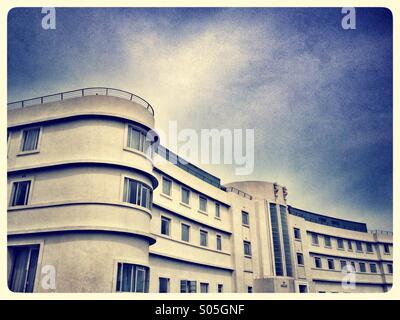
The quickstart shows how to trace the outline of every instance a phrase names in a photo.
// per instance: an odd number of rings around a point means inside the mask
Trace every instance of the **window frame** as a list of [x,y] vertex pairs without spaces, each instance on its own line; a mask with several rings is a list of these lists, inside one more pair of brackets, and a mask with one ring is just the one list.
[[377,273],[377,264],[375,263],[369,263],[369,268],[371,273]]
[[[296,257],[297,265],[300,266],[304,266],[304,257],[303,253],[299,252],[296,252]],[[299,257],[301,257],[301,264],[299,261]]]
[[[319,257],[314,257],[314,264],[315,268],[320,269],[322,269],[322,259]],[[317,261],[319,262],[317,265]]]
[[[208,212],[207,208],[208,210],[208,201],[207,197],[206,197],[202,195],[200,193],[198,198],[199,200],[199,206],[198,210],[202,213],[206,213]],[[204,210],[202,208],[202,200],[205,205]]]
[[[146,152],[146,143],[148,135],[151,130],[147,130],[147,129],[137,124],[130,123],[126,123],[125,128],[124,148],[122,149],[135,153],[139,153],[143,155],[147,158],[152,160],[154,155],[154,151],[153,144],[157,141],[153,140],[149,143],[150,149],[150,153]],[[134,131],[139,132],[139,148],[136,148],[129,146],[130,137],[129,139],[131,129],[136,130]]]
[[218,251],[222,251],[222,235],[220,234],[216,234],[216,250]]
[[[355,240],[356,246],[356,251],[359,252],[363,252],[363,250],[362,241],[357,240],[356,242]],[[358,243],[360,245],[360,249],[358,245]]]
[[327,259],[328,269],[331,270],[335,270],[335,260],[333,258],[329,258]]
[[[159,279],[158,283],[159,281],[159,288],[158,293],[168,293],[170,292],[170,278],[166,277],[159,276],[158,279]],[[166,291],[163,291],[161,292],[161,279],[166,280],[167,280],[166,283]]]
[[220,203],[216,202],[215,203],[215,218],[220,219],[221,219],[221,207]]
[[[244,252],[243,250],[245,256],[247,257],[251,257],[252,255],[252,253],[251,242],[246,240],[243,240],[243,248]],[[245,249],[248,248],[248,250]]]
[[[21,130],[20,137],[20,142],[18,151],[17,156],[32,154],[41,152],[40,151],[40,148],[42,136],[43,126],[31,126],[33,127],[28,127]],[[36,130],[34,129],[39,129],[38,137],[37,139],[36,148],[32,150],[23,150],[24,142],[25,144],[25,138],[24,140],[25,135],[24,133],[31,130]]]
[[344,250],[344,240],[342,238],[338,238],[336,239],[337,245],[337,249],[340,250]]
[[332,248],[332,241],[331,236],[327,235],[324,235],[324,246],[327,248]]
[[[188,207],[190,207],[190,200],[191,190],[188,188],[184,186],[181,186],[181,196],[180,203]],[[188,195],[188,201],[187,203],[182,200],[184,200],[183,197],[183,192],[186,191]]]
[[[122,202],[148,210],[152,210],[153,200],[153,189],[146,183],[134,177],[126,175],[122,175]],[[128,195],[128,191],[126,188],[127,184],[126,180],[129,183],[133,181],[137,184],[136,191],[136,203],[131,202],[127,200]],[[143,189],[148,190],[148,196],[147,198],[146,205],[148,202],[148,206],[143,206],[141,203],[142,203],[142,193]]]
[[294,239],[298,241],[301,241],[301,232],[300,228],[294,227],[293,229]]
[[[172,187],[173,183],[172,179],[169,178],[165,176],[162,176],[162,183],[161,194],[163,194],[165,196],[172,197]],[[164,182],[166,181],[170,184],[169,189],[169,194],[164,192]]]
[[[311,244],[315,246],[319,246],[319,235],[317,233],[313,232],[311,232]],[[315,240],[317,241],[314,241]]]
[[[242,225],[248,227],[250,226],[250,217],[248,212],[243,210],[241,211],[242,219]],[[246,219],[243,218],[246,217]],[[243,221],[246,220],[248,221]]]
[[[116,268],[114,282],[115,282],[113,287],[116,293],[149,293],[150,275],[150,267],[145,265],[138,264],[135,262],[117,259],[115,262],[115,270]],[[122,291],[123,285],[123,268],[124,264],[131,266],[131,275],[130,286],[131,291]],[[137,288],[139,272],[137,271],[145,271],[144,275],[143,284],[143,291],[137,291]],[[135,291],[132,291],[133,279],[134,278]],[[133,275],[132,271],[133,267],[134,266],[135,275]],[[118,280],[119,271],[121,270],[120,278]],[[118,291],[118,289],[118,283],[120,287]],[[121,263],[121,269],[119,267]]]
[[[204,247],[208,247],[208,231],[203,229],[202,229],[199,230],[200,238],[200,246]],[[205,235],[205,245],[202,244],[202,239],[203,239],[202,235]]]
[[[205,293],[209,293],[209,283],[205,282],[200,282],[200,287],[199,285],[200,289],[200,293]],[[204,292],[203,291],[203,287],[205,287],[206,291]]]
[[[9,196],[8,207],[9,209],[14,208],[19,208],[29,206],[31,202],[32,193],[33,193],[34,178],[17,178],[19,179],[14,179],[10,181],[11,187]],[[26,199],[25,204],[19,205],[13,205],[13,200],[15,193],[15,184],[20,183],[22,182],[29,182],[29,188],[27,193],[28,193],[25,197]]]
[[[390,253],[390,245],[386,243],[383,243],[384,254],[390,255],[391,251]],[[387,251],[386,249],[387,247]]]
[[[171,223],[172,219],[164,215],[161,215],[160,220],[160,234],[164,236],[171,236]],[[163,221],[167,221],[168,222],[167,226],[168,234],[163,233]]]
[[[181,225],[181,241],[188,242],[186,243],[190,242],[190,232],[191,226],[187,224],[182,222]],[[187,227],[187,240],[185,240],[183,239],[184,231],[183,233],[184,227],[184,226]]]
[[359,265],[359,271],[362,273],[366,273],[366,263],[364,262],[360,262],[358,263]]

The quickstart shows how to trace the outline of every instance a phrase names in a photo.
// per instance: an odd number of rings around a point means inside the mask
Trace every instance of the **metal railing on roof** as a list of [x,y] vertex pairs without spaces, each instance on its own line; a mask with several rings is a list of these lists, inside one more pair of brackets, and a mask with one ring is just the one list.
[[249,194],[241,190],[234,187],[228,186],[230,187],[226,187],[226,191],[228,192],[232,192],[237,194],[245,198],[252,200],[252,196]]
[[56,102],[78,97],[99,95],[110,96],[122,98],[130,101],[135,102],[141,105],[146,109],[154,116],[154,109],[147,101],[140,97],[132,93],[122,90],[113,88],[105,87],[89,87],[85,88],[62,92],[34,98],[26,99],[9,103],[7,104],[7,108],[10,110],[21,108],[52,102]]
[[384,235],[393,236],[393,232],[392,231],[380,230],[374,229],[376,230],[368,230],[370,233],[380,235]]

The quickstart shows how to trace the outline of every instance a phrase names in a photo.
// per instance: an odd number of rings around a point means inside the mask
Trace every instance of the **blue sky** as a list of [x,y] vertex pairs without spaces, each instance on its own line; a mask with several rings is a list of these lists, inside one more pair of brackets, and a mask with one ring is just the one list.
[[168,120],[177,120],[179,127],[204,128],[254,128],[256,149],[254,174],[247,177],[234,177],[234,166],[201,166],[221,178],[223,182],[238,180],[266,180],[288,186],[290,203],[303,209],[347,219],[367,221],[369,228],[392,230],[392,17],[387,9],[356,9],[357,30],[343,30],[341,26],[341,8],[209,9],[184,8],[178,9],[56,9],[56,30],[41,29],[41,9],[13,9],[8,16],[8,100],[11,101],[89,86],[110,86],[133,92],[147,99],[155,107],[157,128],[167,130]]

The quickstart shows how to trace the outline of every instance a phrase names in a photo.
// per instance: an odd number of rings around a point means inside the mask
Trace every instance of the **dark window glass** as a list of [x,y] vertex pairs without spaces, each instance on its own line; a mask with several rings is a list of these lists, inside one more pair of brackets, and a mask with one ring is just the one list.
[[181,239],[183,241],[189,242],[190,234],[190,226],[186,225],[187,224],[182,224],[181,226],[182,230]]
[[14,206],[27,205],[28,203],[29,192],[31,183],[30,181],[21,181],[17,182],[13,182],[13,186],[11,198],[11,206]]
[[33,292],[39,252],[39,246],[9,246],[8,249],[10,257],[10,271],[8,281],[8,285],[10,290],[14,292]]
[[222,239],[220,235],[217,235],[216,238],[216,246],[217,250],[220,250],[218,251],[222,250]]
[[170,223],[171,219],[165,217],[161,217],[161,234],[170,236]]
[[208,293],[209,284],[207,283],[200,283],[200,292],[203,293]]
[[201,196],[199,196],[199,210],[205,212],[207,212],[207,199],[205,197]]
[[159,280],[159,293],[168,293],[169,291],[169,283],[170,279],[168,278],[160,277]]
[[149,284],[149,268],[144,266],[126,263],[118,263],[117,275],[116,290],[118,292],[148,292]]
[[334,260],[333,259],[329,259],[327,260],[328,262],[328,267],[330,270],[334,270],[335,268]]
[[251,256],[252,252],[251,254],[251,243],[247,241],[242,242],[244,243],[244,254],[250,256]]
[[301,234],[300,229],[296,228],[294,228],[294,235],[295,239],[300,240],[301,240]]
[[188,189],[184,188],[182,188],[181,191],[181,202],[187,204],[189,204],[190,191]]
[[23,131],[23,138],[22,142],[21,151],[33,151],[37,150],[40,128],[34,128],[32,129],[28,129]]
[[302,253],[297,253],[297,264],[300,265],[304,265],[304,258]]
[[315,257],[314,260],[316,269],[317,268],[322,268],[322,266],[321,259],[319,257]]
[[208,232],[203,230],[200,230],[200,245],[203,246],[207,246],[208,244]]
[[281,205],[280,206],[280,212],[281,222],[283,241],[283,245],[285,257],[286,269],[286,275],[290,277],[293,276],[292,265],[292,258],[290,244],[288,225],[287,220],[286,207]]
[[247,212],[243,211],[242,212],[242,224],[245,225],[249,225],[249,214]]
[[274,258],[275,264],[275,272],[277,276],[283,276],[283,264],[281,252],[280,233],[278,221],[277,211],[276,204],[271,203],[270,206],[270,216],[272,233],[273,243]]

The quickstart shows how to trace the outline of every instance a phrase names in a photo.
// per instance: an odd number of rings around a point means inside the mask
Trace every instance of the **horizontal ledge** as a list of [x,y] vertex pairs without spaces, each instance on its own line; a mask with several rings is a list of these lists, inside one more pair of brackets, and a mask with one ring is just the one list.
[[313,250],[309,250],[309,254],[317,255],[320,256],[337,258],[345,260],[346,259],[350,260],[363,261],[369,261],[378,263],[379,262],[393,262],[393,260],[387,260],[381,259],[375,258],[377,259],[373,259],[370,257],[360,257],[348,256],[331,254],[320,252],[315,251]]
[[194,218],[184,214],[180,213],[179,213],[160,204],[155,202],[153,202],[153,206],[158,207],[167,211],[171,214],[181,217],[199,224],[226,234],[230,235],[233,233],[225,229],[220,228]]
[[121,228],[109,228],[101,226],[75,226],[73,227],[46,228],[38,229],[34,229],[19,231],[12,231],[7,233],[8,236],[19,236],[36,234],[51,233],[56,233],[67,232],[71,233],[78,232],[97,232],[114,233],[118,233],[132,236],[133,235],[138,236],[144,238],[148,241],[150,245],[154,244],[157,240],[149,234],[144,233],[140,231],[132,230]]
[[49,202],[49,203],[30,205],[21,206],[13,207],[9,207],[7,210],[10,212],[23,210],[38,209],[44,208],[64,206],[85,205],[94,205],[115,206],[124,207],[128,208],[135,209],[142,211],[148,215],[151,219],[152,217],[151,211],[146,208],[136,205],[128,203],[122,202],[109,202],[99,201],[77,200],[72,201]]
[[[77,159],[75,160],[65,161],[46,163],[39,164],[31,166],[20,167],[8,168],[7,173],[17,173],[22,171],[39,170],[44,168],[59,167],[63,166],[84,165],[99,165],[108,166],[123,167],[131,170],[135,170],[149,176],[151,181],[153,185],[153,190],[159,185],[158,180],[151,170],[151,172],[149,172],[139,168],[134,167],[128,164],[115,161],[104,160],[92,159]],[[151,165],[153,164],[149,161]]]
[[189,242],[184,241],[176,239],[163,235],[159,234],[151,233],[153,236],[161,238],[168,240],[195,248],[212,252],[217,254],[228,255],[226,256],[231,256],[231,253],[227,252],[221,250],[221,251],[214,249],[212,249],[208,247],[196,245]]
[[150,257],[151,255],[160,256],[160,257],[178,261],[190,264],[194,264],[204,266],[211,268],[222,269],[232,272],[235,270],[231,267],[228,267],[211,264],[205,263],[200,262],[189,259],[184,259],[179,257],[168,255],[166,254],[153,251],[150,249],[149,253]]

